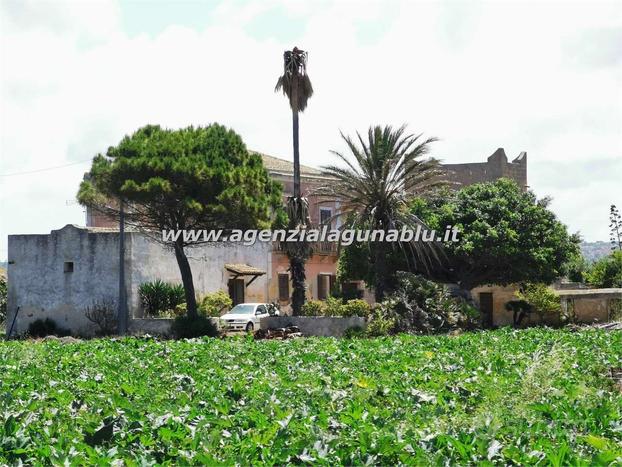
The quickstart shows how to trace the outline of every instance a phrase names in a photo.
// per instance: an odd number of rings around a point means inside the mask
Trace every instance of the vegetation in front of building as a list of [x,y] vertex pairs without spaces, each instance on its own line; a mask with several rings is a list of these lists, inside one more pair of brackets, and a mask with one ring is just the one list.
[[622,359],[622,333],[593,330],[574,331],[535,328],[517,331],[505,329],[450,336],[398,336],[369,339],[308,338],[279,341],[256,341],[245,338],[166,341],[132,338],[91,340],[76,343],[17,341],[0,341],[0,414],[0,464],[92,465],[97,464],[267,464],[310,463],[324,465],[462,465],[467,464],[498,465],[613,465],[622,458],[622,394],[608,374]]

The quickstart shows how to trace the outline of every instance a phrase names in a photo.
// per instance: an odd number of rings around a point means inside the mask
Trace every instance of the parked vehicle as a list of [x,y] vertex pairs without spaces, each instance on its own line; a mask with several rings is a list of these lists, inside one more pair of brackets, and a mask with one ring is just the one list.
[[243,330],[250,332],[259,328],[261,318],[271,316],[279,316],[280,312],[277,306],[273,304],[261,303],[243,303],[235,306],[227,313],[221,317],[221,327],[226,330]]

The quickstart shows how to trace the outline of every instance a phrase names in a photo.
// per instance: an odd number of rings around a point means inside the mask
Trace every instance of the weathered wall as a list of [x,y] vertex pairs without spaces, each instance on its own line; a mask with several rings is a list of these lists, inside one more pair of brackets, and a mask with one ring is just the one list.
[[346,330],[356,327],[365,328],[366,324],[365,318],[359,317],[306,317],[281,316],[277,317],[267,317],[261,319],[260,329],[277,328],[281,328],[293,325],[299,328],[303,335],[309,336],[339,337],[343,336]]
[[528,185],[527,178],[527,154],[523,152],[511,162],[508,161],[503,148],[499,148],[489,157],[486,162],[478,163],[443,164],[443,167],[447,172],[446,178],[450,181],[457,183],[459,188],[461,186],[467,186],[476,183],[494,181],[502,177],[509,178],[517,182],[520,187],[524,188]]
[[[69,329],[75,334],[86,335],[94,334],[96,327],[85,317],[85,308],[96,300],[108,299],[117,302],[119,269],[119,232],[86,228],[69,225],[48,235],[9,235],[8,300],[7,331],[11,325],[16,308],[21,307],[12,333],[24,333],[31,322],[37,319],[52,318],[59,326]],[[253,246],[234,245],[217,243],[188,250],[197,295],[227,289],[227,283],[232,274],[225,270],[224,263],[245,263],[270,273],[271,269],[271,253],[269,244],[259,243]],[[138,291],[140,284],[157,279],[181,283],[181,278],[174,253],[140,234],[126,232],[126,251],[125,262],[127,298],[130,316],[141,317],[142,313]],[[257,278],[246,290],[246,301],[264,302],[268,293],[268,280],[265,275]],[[73,262],[73,272],[64,272],[64,262]]]
[[[232,276],[223,266],[228,263],[243,263],[260,269],[269,274],[271,269],[271,244],[257,242],[254,246],[245,246],[241,244],[213,243],[186,249],[193,275],[193,279],[197,295],[223,290],[228,291],[228,281]],[[141,284],[158,278],[166,282],[181,283],[181,277],[175,256],[172,250],[164,248],[159,244],[141,235],[134,235],[132,239],[130,284],[131,292],[131,309],[135,311],[135,316],[142,316],[138,290]],[[265,275],[257,278],[246,289],[245,302],[265,302],[268,292],[268,279]],[[246,277],[247,283],[252,278]]]
[[[15,311],[19,307],[18,318],[15,323],[14,332],[23,333],[28,329],[29,323],[37,319],[51,318],[60,326],[82,334],[89,334],[93,331],[92,324],[85,317],[84,308],[95,300],[108,299],[116,300],[118,293],[118,248],[119,234],[112,232],[91,233],[86,229],[69,225],[48,235],[10,235],[8,242],[8,312],[7,329],[11,325]],[[73,262],[73,272],[64,272],[64,262]]]

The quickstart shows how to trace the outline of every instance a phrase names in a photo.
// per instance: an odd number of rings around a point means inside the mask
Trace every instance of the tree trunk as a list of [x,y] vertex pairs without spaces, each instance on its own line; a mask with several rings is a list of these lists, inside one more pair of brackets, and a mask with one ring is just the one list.
[[385,243],[381,241],[373,244],[375,252],[374,257],[374,288],[375,300],[378,304],[385,299],[387,274],[388,274],[386,256]]
[[[292,112],[293,124],[293,142],[294,164],[294,191],[293,195],[295,199],[299,199],[301,195],[300,180],[300,167],[299,144],[299,115],[297,110],[293,108]],[[295,83],[294,86],[294,95],[296,98],[297,91]]]
[[290,260],[290,268],[292,275],[292,312],[294,316],[299,316],[301,313],[301,309],[305,302],[305,281],[306,277],[305,270],[305,264],[304,259],[292,257]]
[[177,241],[174,245],[175,254],[182,278],[182,281],[184,288],[187,310],[187,316],[192,319],[196,319],[198,316],[196,299],[191,268],[187,257],[184,251],[183,245]]
[[[295,317],[301,315],[301,309],[305,302],[306,297],[305,292],[305,281],[306,277],[305,270],[305,257],[301,254],[290,255],[290,268],[292,280],[292,312]],[[299,138],[299,113],[295,106],[292,110],[292,121],[294,164],[294,172],[293,176],[294,180],[293,195],[295,200],[299,203],[301,198],[300,173]],[[305,224],[305,219],[290,219],[290,228],[296,228]],[[297,94],[297,82],[295,79],[292,94],[292,101],[296,106],[298,101]],[[304,245],[298,245],[302,251],[305,247]],[[294,249],[298,250],[295,245]]]

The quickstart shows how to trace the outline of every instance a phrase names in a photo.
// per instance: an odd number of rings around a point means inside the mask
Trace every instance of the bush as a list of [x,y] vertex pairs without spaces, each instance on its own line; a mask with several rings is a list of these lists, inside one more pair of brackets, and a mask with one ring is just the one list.
[[98,327],[97,335],[104,336],[115,334],[117,330],[117,308],[113,299],[103,299],[99,301],[94,301],[92,305],[86,308],[85,313],[86,318]]
[[220,317],[223,310],[229,309],[232,307],[233,303],[227,292],[221,291],[206,294],[199,302],[198,308],[200,313],[206,316],[216,317]]
[[206,336],[213,337],[217,337],[219,333],[217,326],[207,317],[199,315],[197,318],[193,319],[186,316],[179,316],[174,319],[171,329],[173,336],[177,338],[192,338]]
[[345,330],[344,335],[345,338],[357,338],[364,337],[366,336],[366,332],[362,327],[358,326],[354,326]]
[[474,307],[470,305],[460,298],[452,297],[446,287],[414,274],[402,272],[397,273],[398,286],[395,292],[389,296],[385,301],[378,305],[371,320],[381,320],[372,326],[389,327],[390,323],[394,322],[393,327],[389,333],[396,333],[400,332],[430,334],[434,333],[447,332],[454,329],[475,329],[479,323],[479,314]]
[[326,306],[324,302],[319,300],[309,300],[304,303],[301,309],[301,316],[324,316]]
[[59,327],[56,322],[49,318],[44,319],[46,320],[38,319],[34,321],[29,324],[28,333],[31,337],[44,337],[49,335],[53,335],[61,337],[70,335],[70,331]]
[[368,336],[375,337],[387,335],[395,333],[396,327],[396,318],[387,316],[380,307],[376,307],[370,311],[367,322],[366,332]]
[[517,297],[530,305],[535,313],[539,315],[541,319],[548,314],[559,314],[561,311],[561,306],[559,297],[545,284],[526,284],[521,291],[517,292]]
[[362,317],[366,317],[370,314],[371,308],[369,304],[365,301],[361,299],[352,299],[354,300],[349,300],[344,304],[341,305],[340,316],[347,317],[351,317],[355,316]]
[[586,280],[590,285],[601,288],[611,288],[622,287],[622,251],[615,251],[610,255],[599,260],[593,264],[585,274]]
[[173,310],[179,305],[185,302],[185,294],[183,285],[179,284],[173,284],[164,282],[158,279],[154,281],[141,284],[139,288],[139,294],[143,308],[146,315],[154,317],[159,315],[168,310]]

